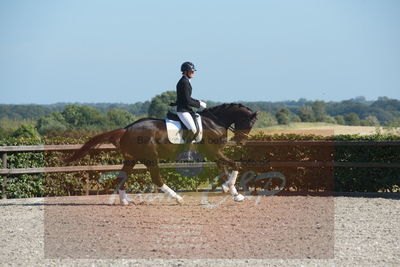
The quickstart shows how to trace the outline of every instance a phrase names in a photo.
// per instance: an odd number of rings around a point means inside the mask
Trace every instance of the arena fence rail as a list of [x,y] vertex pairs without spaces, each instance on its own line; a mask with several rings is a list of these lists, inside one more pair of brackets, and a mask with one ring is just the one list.
[[[31,168],[8,168],[7,159],[7,153],[51,151],[72,151],[80,149],[83,144],[77,144],[73,145],[40,145],[18,146],[0,146],[0,152],[2,160],[2,169],[0,169],[0,175],[4,176],[2,185],[3,191],[2,198],[6,199],[7,179],[7,175],[18,174],[47,173],[64,172],[99,171],[116,171],[121,169],[123,165],[100,165],[78,166],[53,167]],[[337,141],[321,140],[315,141],[305,140],[303,141],[248,141],[245,146],[288,146],[288,144],[295,146],[356,146],[400,146],[400,142],[396,141]],[[271,167],[342,167],[365,168],[400,168],[400,163],[394,163],[357,162],[311,161],[313,162],[302,161],[290,161],[284,162],[280,161],[278,162],[268,162],[267,165]],[[215,166],[214,162],[200,162],[196,163],[161,163],[159,168],[178,168]],[[115,146],[111,144],[103,144],[94,149],[101,150],[116,150]],[[141,164],[136,164],[134,170],[141,170],[146,169],[145,165]],[[228,142],[228,145],[237,145],[233,142]]]

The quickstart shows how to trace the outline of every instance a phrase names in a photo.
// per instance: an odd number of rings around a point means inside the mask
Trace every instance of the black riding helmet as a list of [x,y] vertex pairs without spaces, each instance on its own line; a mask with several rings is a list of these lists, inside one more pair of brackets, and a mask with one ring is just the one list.
[[196,69],[193,63],[189,62],[184,62],[181,66],[181,72],[188,71],[194,71],[192,72],[196,71]]

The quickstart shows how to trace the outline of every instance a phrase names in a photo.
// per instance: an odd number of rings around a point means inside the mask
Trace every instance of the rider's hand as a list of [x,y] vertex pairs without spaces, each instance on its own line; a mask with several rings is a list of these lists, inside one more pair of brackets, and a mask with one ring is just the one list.
[[200,102],[200,107],[205,108],[207,107],[206,103],[202,101],[198,101]]

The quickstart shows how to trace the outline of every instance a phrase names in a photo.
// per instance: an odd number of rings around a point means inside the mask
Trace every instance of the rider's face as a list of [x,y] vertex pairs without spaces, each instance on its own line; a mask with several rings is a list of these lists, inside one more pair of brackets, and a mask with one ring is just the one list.
[[195,76],[195,72],[193,71],[189,71],[191,70],[187,71],[186,72],[186,76],[189,78],[193,78]]

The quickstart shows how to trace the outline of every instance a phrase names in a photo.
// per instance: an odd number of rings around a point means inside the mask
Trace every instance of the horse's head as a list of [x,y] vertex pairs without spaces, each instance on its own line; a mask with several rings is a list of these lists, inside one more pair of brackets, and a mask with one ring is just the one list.
[[242,145],[243,145],[248,138],[249,137],[249,133],[254,125],[257,119],[258,111],[253,112],[252,110],[246,107],[242,106],[240,112],[239,110],[236,116],[235,115],[234,126],[234,135],[233,139],[237,144]]
[[[234,133],[233,140],[240,144],[244,144],[247,138],[250,131],[257,119],[257,115],[259,111],[254,112],[249,108],[241,104],[232,103],[230,104],[224,104],[204,110],[200,114],[208,117],[218,124],[226,128],[227,129],[231,129]],[[233,130],[231,127],[232,123],[234,126]]]

